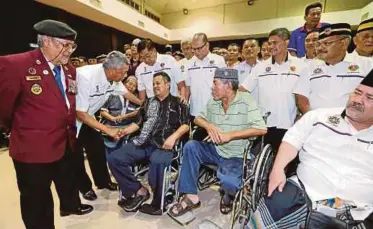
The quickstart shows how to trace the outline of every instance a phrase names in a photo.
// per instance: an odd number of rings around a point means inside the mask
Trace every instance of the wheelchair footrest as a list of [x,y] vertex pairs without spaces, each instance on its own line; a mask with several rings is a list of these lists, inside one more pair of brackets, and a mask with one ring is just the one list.
[[[176,217],[173,217],[168,211],[168,214],[170,217],[171,218],[181,225],[183,226],[187,225],[196,219],[196,216],[194,212],[192,211],[190,211],[180,216]],[[171,206],[168,210],[169,212],[171,208],[172,210],[172,207]]]

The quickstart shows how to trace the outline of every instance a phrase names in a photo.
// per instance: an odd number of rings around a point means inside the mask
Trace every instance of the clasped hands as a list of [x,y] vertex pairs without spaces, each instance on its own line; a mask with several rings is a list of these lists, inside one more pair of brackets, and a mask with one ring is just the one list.
[[212,124],[208,124],[208,125],[206,128],[207,134],[208,132],[208,137],[206,138],[208,142],[212,142],[215,144],[223,144],[228,142],[231,141],[231,137],[229,133],[225,133],[217,127]]

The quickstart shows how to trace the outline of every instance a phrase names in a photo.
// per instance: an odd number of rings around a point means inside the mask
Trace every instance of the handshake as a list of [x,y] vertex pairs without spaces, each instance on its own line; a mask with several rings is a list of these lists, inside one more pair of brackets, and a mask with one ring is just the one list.
[[107,127],[105,131],[105,134],[111,137],[115,140],[117,141],[121,139],[123,137],[129,134],[127,130],[126,132],[126,128],[111,127],[107,126],[105,127]]

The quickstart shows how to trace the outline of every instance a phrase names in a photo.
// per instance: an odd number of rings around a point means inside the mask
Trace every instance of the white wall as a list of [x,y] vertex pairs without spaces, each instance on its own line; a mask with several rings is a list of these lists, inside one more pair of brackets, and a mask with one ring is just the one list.
[[366,6],[363,9],[362,7],[361,14],[361,20],[365,20],[371,18],[373,18],[373,2],[372,2]]

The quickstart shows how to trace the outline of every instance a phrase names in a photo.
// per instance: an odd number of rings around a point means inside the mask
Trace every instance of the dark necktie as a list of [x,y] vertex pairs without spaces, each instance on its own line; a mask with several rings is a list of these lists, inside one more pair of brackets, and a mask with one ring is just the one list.
[[57,83],[62,96],[65,101],[65,92],[62,81],[61,76],[61,67],[59,66],[55,66],[53,70],[55,74],[55,79]]

